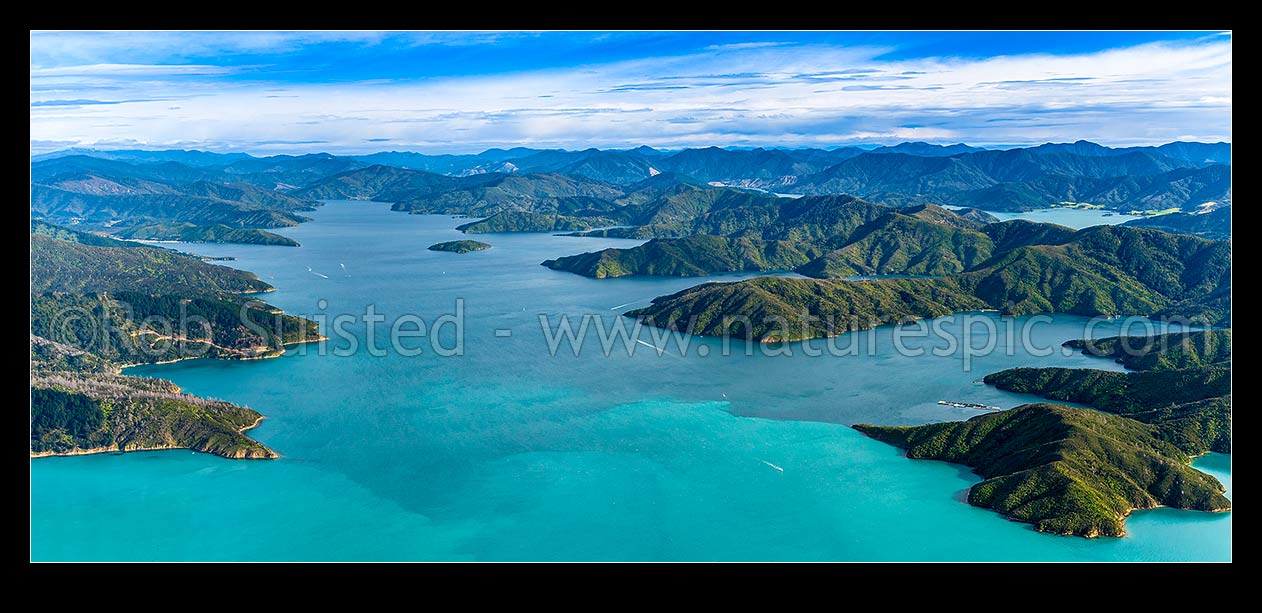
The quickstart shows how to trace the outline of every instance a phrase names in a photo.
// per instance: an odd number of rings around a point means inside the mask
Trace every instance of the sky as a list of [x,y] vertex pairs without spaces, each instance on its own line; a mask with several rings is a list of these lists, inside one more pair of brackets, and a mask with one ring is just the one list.
[[31,153],[35,154],[72,147],[165,149],[175,148],[260,154],[328,152],[349,154],[391,150],[430,153],[474,153],[492,147],[562,148],[817,147],[920,141],[994,146],[1089,140],[1112,146],[1148,145],[1180,140],[1231,141],[1231,35],[1227,32],[589,32],[512,32],[38,31],[30,34]]

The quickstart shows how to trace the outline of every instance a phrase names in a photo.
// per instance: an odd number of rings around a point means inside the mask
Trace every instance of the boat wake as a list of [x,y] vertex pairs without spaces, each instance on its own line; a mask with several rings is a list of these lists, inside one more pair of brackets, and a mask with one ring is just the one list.
[[1002,410],[1003,407],[973,403],[939,400],[936,404],[960,408],[969,408],[973,409],[997,411]]
[[647,346],[651,348],[660,353],[666,351],[652,344],[647,342],[640,339],[635,339],[636,342],[642,345]]

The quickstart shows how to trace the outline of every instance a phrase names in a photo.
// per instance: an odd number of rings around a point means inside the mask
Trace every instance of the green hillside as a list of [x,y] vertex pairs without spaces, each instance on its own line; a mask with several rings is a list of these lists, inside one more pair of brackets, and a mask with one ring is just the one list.
[[[1073,234],[1073,239],[1063,244],[1018,246],[986,259],[967,272],[934,279],[888,279],[861,282],[765,278],[729,283],[706,284],[655,299],[650,306],[627,314],[650,322],[695,319],[703,323],[693,330],[698,334],[723,336],[721,320],[745,317],[753,321],[772,313],[802,322],[801,313],[887,321],[905,317],[930,317],[967,309],[995,309],[1011,315],[1054,312],[1092,316],[1126,314],[1183,316],[1207,325],[1226,325],[1230,314],[1230,244],[1136,228],[1092,227]],[[808,336],[828,336],[830,329],[816,320],[801,323]],[[948,234],[966,237],[974,247],[986,243],[966,230],[950,230]],[[775,323],[753,324],[754,330],[771,331]],[[1024,232],[1029,237],[1043,239],[1044,232]],[[908,247],[894,252],[904,255],[915,251]],[[910,307],[932,303],[936,308]],[[936,307],[960,305],[947,311]]]
[[1094,411],[1040,403],[978,416],[966,421],[907,427],[888,427],[859,424],[855,428],[877,439],[905,449],[909,458],[942,460],[971,466],[984,480],[969,489],[969,504],[994,509],[1012,519],[1032,523],[1038,531],[1091,537],[1125,535],[1124,518],[1133,510],[1165,506],[1206,511],[1226,511],[1232,506],[1217,480],[1188,466],[1190,455],[1162,437],[1160,426]]
[[1129,369],[1136,370],[1162,370],[1181,369],[1226,362],[1230,360],[1231,350],[1231,329],[1213,329],[1177,332],[1149,337],[1111,337],[1084,340],[1076,339],[1065,342],[1064,346],[1082,350],[1083,353],[1103,357],[1112,357]]
[[677,239],[655,239],[631,249],[608,249],[597,252],[563,257],[543,262],[543,266],[596,278],[616,277],[631,275],[681,276],[702,276],[717,272],[748,271],[790,270],[811,260],[819,252],[810,245],[786,241],[766,241],[755,239],[696,235]]
[[92,235],[40,222],[31,224],[31,456],[153,449],[187,448],[233,458],[275,458],[275,453],[241,433],[257,424],[262,415],[247,408],[186,395],[169,382],[119,375],[119,365],[153,363],[196,357],[255,358],[281,355],[285,344],[320,339],[316,322],[288,315],[245,294],[272,289],[251,273],[211,264],[177,252]]
[[130,227],[117,232],[116,236],[129,239],[188,242],[193,243],[226,243],[286,246],[299,246],[298,242],[284,236],[256,228],[233,228],[221,224],[207,225],[198,225],[183,223],[164,222]]

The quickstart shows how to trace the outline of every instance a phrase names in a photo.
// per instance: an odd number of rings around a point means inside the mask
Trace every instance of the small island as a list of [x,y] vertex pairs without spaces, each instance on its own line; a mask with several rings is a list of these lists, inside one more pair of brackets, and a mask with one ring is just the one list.
[[474,251],[482,251],[492,248],[490,244],[474,240],[456,240],[454,241],[442,242],[429,246],[427,250],[436,251],[442,251],[456,253],[466,253]]

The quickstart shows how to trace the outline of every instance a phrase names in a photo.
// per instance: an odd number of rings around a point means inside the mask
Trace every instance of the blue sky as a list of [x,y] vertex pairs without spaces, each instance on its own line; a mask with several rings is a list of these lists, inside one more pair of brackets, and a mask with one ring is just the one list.
[[31,150],[35,153],[75,146],[106,148],[191,148],[258,153],[360,153],[387,149],[459,154],[497,146],[566,147],[829,146],[914,140],[985,145],[1091,140],[1112,145],[1156,144],[1173,140],[1231,140],[1231,36],[1218,32],[117,32],[31,32]]

